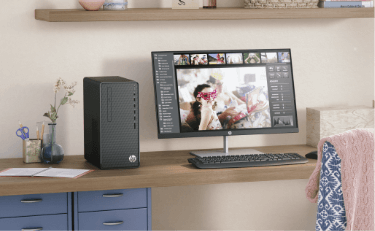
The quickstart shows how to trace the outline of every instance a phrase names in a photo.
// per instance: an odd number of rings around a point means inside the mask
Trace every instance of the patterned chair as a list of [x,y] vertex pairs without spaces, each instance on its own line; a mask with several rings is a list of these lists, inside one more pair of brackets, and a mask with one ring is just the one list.
[[341,172],[341,159],[338,155],[336,151],[334,146],[329,142],[325,142],[323,147],[322,160],[322,164],[320,174],[319,192],[318,199],[318,208],[316,224],[316,231],[329,231],[333,230],[338,231],[344,231],[347,225],[346,215],[344,201],[342,189]]

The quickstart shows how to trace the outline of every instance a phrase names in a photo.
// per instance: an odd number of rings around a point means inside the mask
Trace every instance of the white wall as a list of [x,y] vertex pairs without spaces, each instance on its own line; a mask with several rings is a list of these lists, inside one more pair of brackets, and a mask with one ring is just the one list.
[[[35,134],[35,122],[45,119],[42,115],[53,101],[53,84],[59,76],[69,82],[78,81],[76,98],[82,102],[75,108],[65,106],[61,108],[58,123],[57,141],[64,147],[66,155],[83,155],[83,125],[82,80],[85,76],[120,75],[138,81],[140,85],[140,121],[141,151],[218,148],[222,146],[222,137],[158,140],[157,136],[150,52],[166,50],[234,49],[271,48],[292,48],[292,54],[300,132],[296,134],[243,136],[230,137],[230,147],[239,147],[292,144],[306,144],[306,107],[356,105],[371,106],[374,95],[374,19],[327,19],[212,21],[130,22],[48,23],[34,19],[34,8],[80,8],[76,0],[20,0],[2,2],[0,10],[0,76],[1,80],[0,91],[0,158],[21,158],[21,140],[14,135],[20,119],[23,124],[31,127],[31,134]],[[153,189],[153,223],[155,229],[313,229],[315,205],[308,203],[303,194],[307,180],[263,182],[254,183]],[[129,0],[131,7],[168,7],[170,0]],[[221,0],[218,6],[241,6],[243,1]],[[189,219],[210,215],[210,221],[201,221],[195,227]],[[266,198],[262,192],[268,197],[281,199],[264,207],[262,199]],[[245,217],[255,211],[257,219],[238,221],[237,216]],[[183,211],[173,204],[188,206],[190,213]],[[210,202],[201,204],[197,197],[210,198]],[[274,214],[270,220],[260,215]],[[232,197],[233,207],[226,199]],[[257,194],[257,200],[248,198]]]

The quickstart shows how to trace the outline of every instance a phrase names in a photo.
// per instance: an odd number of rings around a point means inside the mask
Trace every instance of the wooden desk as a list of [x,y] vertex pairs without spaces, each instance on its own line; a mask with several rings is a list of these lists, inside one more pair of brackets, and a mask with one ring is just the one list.
[[[314,169],[316,164],[316,160],[309,160],[308,164],[264,167],[200,170],[202,169],[197,169],[187,162],[187,158],[192,158],[188,151],[166,151],[160,152],[141,153],[141,167],[134,169],[100,170],[87,162],[83,156],[65,156],[64,160],[58,165],[52,165],[52,167],[62,168],[85,169],[94,169],[95,171],[77,179],[42,178],[18,177],[0,177],[0,196],[66,192],[89,191],[118,189],[162,187],[194,185],[217,184],[223,183],[267,181],[301,179],[308,179]],[[293,152],[298,153],[303,156],[307,153],[316,149],[312,147],[304,145],[294,145],[292,146],[284,146],[254,147],[258,150],[267,153],[281,153]],[[18,168],[49,167],[49,165],[39,163],[35,164],[24,164],[20,158],[14,159],[0,159],[0,171],[7,168]]]

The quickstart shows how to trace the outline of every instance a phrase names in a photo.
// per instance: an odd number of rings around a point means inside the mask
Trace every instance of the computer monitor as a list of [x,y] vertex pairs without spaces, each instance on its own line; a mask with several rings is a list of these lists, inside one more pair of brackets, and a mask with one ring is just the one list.
[[191,154],[200,156],[209,155],[233,155],[257,153],[253,150],[228,150],[227,136],[241,135],[264,134],[297,133],[298,129],[297,115],[292,66],[291,49],[255,49],[253,50],[221,50],[199,51],[174,51],[152,52],[152,59],[158,132],[158,139],[171,138],[217,136],[224,136],[224,151],[208,151],[192,152]]

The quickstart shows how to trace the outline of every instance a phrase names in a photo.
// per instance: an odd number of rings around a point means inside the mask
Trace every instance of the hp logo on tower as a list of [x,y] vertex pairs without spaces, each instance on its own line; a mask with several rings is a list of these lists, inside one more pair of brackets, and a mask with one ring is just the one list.
[[229,130],[228,135],[232,135],[232,132],[230,131]]
[[138,158],[134,155],[132,155],[129,157],[129,161],[132,163],[134,163],[137,159]]

